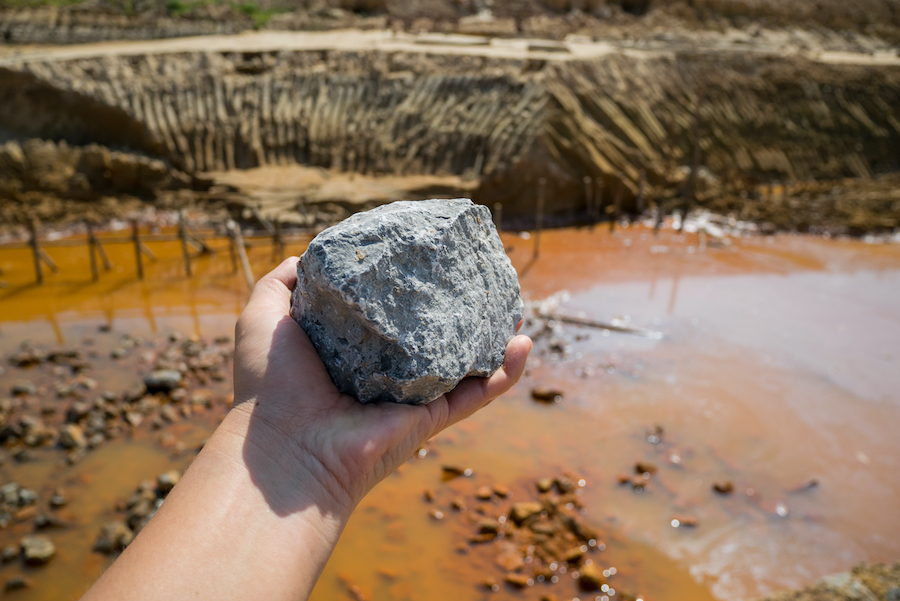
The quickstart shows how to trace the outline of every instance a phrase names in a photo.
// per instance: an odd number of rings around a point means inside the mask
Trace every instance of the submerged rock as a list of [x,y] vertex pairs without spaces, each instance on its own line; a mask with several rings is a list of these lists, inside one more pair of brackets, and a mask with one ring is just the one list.
[[49,561],[55,554],[55,546],[48,537],[41,535],[27,535],[22,538],[20,544],[25,563],[31,565],[40,565]]
[[349,218],[317,235],[298,264],[298,282],[293,295],[292,317],[304,328],[338,388],[366,403],[387,401],[412,404],[426,404],[448,391],[466,376],[489,376],[503,364],[506,343],[515,335],[515,327],[524,312],[516,273],[506,255],[487,208],[465,199],[395,202]]

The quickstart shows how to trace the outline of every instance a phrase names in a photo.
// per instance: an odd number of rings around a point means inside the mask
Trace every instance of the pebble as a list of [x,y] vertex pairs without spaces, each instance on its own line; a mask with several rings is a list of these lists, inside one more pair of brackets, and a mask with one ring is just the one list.
[[716,492],[723,495],[731,494],[733,492],[734,488],[733,484],[727,480],[723,482],[717,482],[712,485],[712,489]]
[[493,494],[491,487],[487,486],[481,486],[475,493],[476,498],[483,500],[489,500],[492,498]]
[[27,535],[21,539],[20,543],[25,563],[31,565],[41,565],[46,563],[52,559],[55,554],[56,550],[55,546],[49,538],[43,535]]
[[123,522],[111,522],[102,526],[99,534],[94,546],[94,551],[106,554],[116,553],[124,549],[133,539],[133,533]]
[[71,450],[71,449],[82,448],[87,445],[87,440],[81,427],[73,423],[69,423],[63,427],[59,435],[59,443],[63,448]]
[[25,380],[18,382],[11,387],[11,394],[14,396],[32,396],[37,394],[37,387],[32,382]]
[[181,478],[181,473],[176,470],[171,470],[159,475],[157,479],[157,485],[160,491],[163,495],[167,495],[171,491]]
[[169,392],[179,387],[182,381],[183,376],[179,371],[171,369],[165,369],[161,370],[156,370],[148,374],[144,378],[144,384],[148,392]]
[[606,578],[598,567],[592,564],[583,566],[580,570],[578,578],[578,585],[581,590],[588,592],[599,590],[606,582]]
[[3,563],[7,563],[14,560],[18,558],[20,552],[18,548],[12,545],[4,547],[0,553],[0,559]]
[[31,587],[31,582],[27,579],[20,575],[16,575],[11,577],[6,581],[5,585],[5,589],[7,592],[12,591],[23,589]]
[[557,389],[538,387],[531,390],[531,398],[536,401],[547,403],[559,403],[563,398],[563,393]]
[[518,525],[520,525],[533,515],[538,514],[543,510],[542,503],[525,501],[514,503],[510,511],[510,518]]

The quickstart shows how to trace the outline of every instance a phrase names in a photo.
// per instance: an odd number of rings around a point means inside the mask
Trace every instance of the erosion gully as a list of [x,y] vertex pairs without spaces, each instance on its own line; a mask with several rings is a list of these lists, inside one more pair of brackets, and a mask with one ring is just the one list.
[[[735,238],[729,246],[700,248],[695,235],[633,227],[610,232],[605,228],[544,231],[538,260],[532,260],[532,240],[511,232],[503,236],[527,299],[538,300],[568,290],[554,311],[599,320],[627,318],[630,324],[663,332],[661,341],[575,325],[538,338],[524,378],[513,390],[474,417],[444,432],[362,501],[315,590],[313,599],[538,599],[551,594],[560,599],[642,598],[646,600],[753,599],[778,589],[801,586],[860,561],[893,561],[900,558],[899,478],[900,380],[900,246],[789,235]],[[122,391],[140,379],[141,364],[125,369],[109,356],[123,334],[140,337],[148,347],[174,332],[210,339],[229,335],[249,292],[225,252],[193,260],[194,278],[186,278],[178,244],[159,243],[145,280],[137,282],[131,246],[108,245],[114,268],[91,283],[86,248],[51,252],[62,270],[35,287],[29,250],[0,252],[0,349],[5,359],[26,339],[46,347],[75,346],[89,353],[98,390]],[[122,517],[115,511],[141,481],[170,469],[184,469],[226,410],[223,406],[155,431],[145,425],[96,448],[70,466],[53,446],[35,449],[32,461],[19,463],[3,450],[2,483],[15,481],[46,496],[61,486],[71,502],[59,512],[69,526],[49,533],[58,553],[45,567],[29,568],[16,561],[0,566],[0,581],[22,572],[33,586],[15,594],[22,599],[74,599],[83,593],[113,559],[91,551],[101,523]],[[578,489],[582,519],[598,531],[600,542],[588,555],[595,565],[615,569],[608,582],[617,592],[580,592],[570,573],[519,590],[505,583],[492,545],[470,543],[479,518],[507,513],[511,502],[535,499],[537,479],[564,475],[584,482]],[[17,368],[4,362],[0,398],[23,377],[37,383],[42,405],[70,402],[56,399],[50,370]],[[257,278],[277,262],[269,247],[256,246],[249,253]],[[0,547],[17,543],[34,525],[15,522],[0,533]],[[509,487],[511,498],[477,501],[472,495],[483,485]],[[632,485],[638,461],[658,468],[639,489]],[[530,393],[538,387],[560,391],[559,402],[537,403]],[[444,466],[471,470],[471,475],[446,480]],[[730,495],[714,492],[713,484],[732,486]],[[302,253],[304,243],[289,244],[288,253]],[[229,382],[212,385],[227,398]]]

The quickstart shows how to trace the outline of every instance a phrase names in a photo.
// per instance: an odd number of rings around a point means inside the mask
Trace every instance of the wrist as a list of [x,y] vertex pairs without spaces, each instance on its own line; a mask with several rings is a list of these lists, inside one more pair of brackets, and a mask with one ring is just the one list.
[[325,462],[303,444],[303,435],[292,431],[285,420],[271,415],[254,397],[235,404],[207,445],[212,453],[225,456],[240,466],[271,512],[282,517],[312,509],[329,521],[338,521],[341,530],[355,508],[359,500],[340,475],[327,468]]

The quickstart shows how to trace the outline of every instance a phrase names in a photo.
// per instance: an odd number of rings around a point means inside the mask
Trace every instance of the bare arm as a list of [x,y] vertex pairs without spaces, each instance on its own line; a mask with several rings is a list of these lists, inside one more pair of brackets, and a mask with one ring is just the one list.
[[480,409],[508,389],[520,378],[532,342],[519,335],[508,344],[505,365],[488,379],[468,378],[446,395],[424,406],[361,404],[337,391],[304,331],[289,317],[290,293],[296,279],[296,256],[287,260],[258,283],[236,326],[235,405],[149,524],[86,595],[84,599],[162,599],[183,598],[300,599],[308,597],[354,508],[370,489],[399,466],[431,436]]

